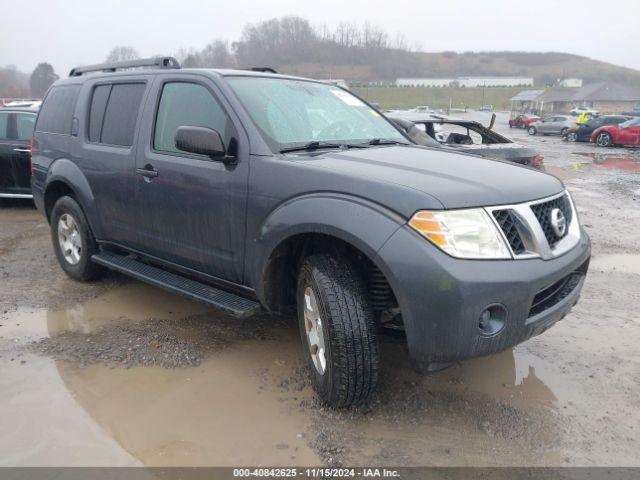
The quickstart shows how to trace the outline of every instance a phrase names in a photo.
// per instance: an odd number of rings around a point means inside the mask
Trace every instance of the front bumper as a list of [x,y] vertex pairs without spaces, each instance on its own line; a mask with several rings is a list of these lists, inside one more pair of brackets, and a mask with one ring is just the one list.
[[[393,289],[401,310],[410,354],[415,361],[424,366],[435,363],[447,363],[466,358],[490,354],[504,350],[543,332],[567,314],[579,298],[588,266],[591,249],[589,238],[584,230],[577,245],[565,254],[550,260],[535,259],[490,261],[456,259],[445,254],[416,233],[407,225],[394,233],[378,253],[380,265]],[[481,314],[490,305],[501,305],[506,312],[504,327],[497,333],[489,336],[478,327]],[[563,290],[554,286],[563,286],[563,279],[571,279]]]

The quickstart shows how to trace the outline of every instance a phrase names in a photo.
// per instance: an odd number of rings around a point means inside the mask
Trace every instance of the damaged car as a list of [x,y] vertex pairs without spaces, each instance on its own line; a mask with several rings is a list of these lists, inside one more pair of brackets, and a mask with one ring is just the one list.
[[495,117],[494,115],[488,128],[479,122],[468,120],[451,118],[431,114],[411,121],[404,118],[389,116],[390,120],[403,129],[414,142],[420,145],[431,147],[444,148],[466,153],[474,154],[483,157],[508,161],[540,169],[544,168],[543,157],[534,149],[516,143],[492,130]]

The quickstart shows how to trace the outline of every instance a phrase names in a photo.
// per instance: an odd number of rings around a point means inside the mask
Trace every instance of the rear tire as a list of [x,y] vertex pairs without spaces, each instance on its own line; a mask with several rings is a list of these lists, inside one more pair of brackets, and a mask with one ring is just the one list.
[[562,129],[560,133],[562,138],[566,136],[569,129],[566,127]]
[[529,126],[527,132],[528,130],[529,135],[535,135],[537,134],[537,130],[536,127],[533,126]]
[[335,408],[346,408],[360,404],[367,399],[377,384],[379,359],[377,337],[372,310],[364,280],[345,258],[324,254],[318,254],[308,257],[303,263],[298,277],[297,294],[298,318],[304,353],[309,368],[314,389],[323,402]]
[[595,143],[600,147],[609,147],[613,145],[613,140],[611,135],[607,132],[602,132],[597,135]]
[[91,256],[99,251],[97,244],[84,214],[78,203],[71,196],[63,196],[57,200],[52,210],[50,221],[51,234],[54,251],[60,265],[67,275],[77,281],[87,281],[95,279],[104,273],[105,269],[91,261]]

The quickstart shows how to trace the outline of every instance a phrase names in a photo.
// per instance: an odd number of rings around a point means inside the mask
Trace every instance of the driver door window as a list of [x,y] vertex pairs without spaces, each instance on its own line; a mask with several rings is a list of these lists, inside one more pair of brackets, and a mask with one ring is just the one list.
[[225,141],[225,146],[228,146],[229,120],[225,112],[219,103],[205,87],[199,84],[182,82],[172,82],[164,85],[161,96],[156,119],[153,144],[155,151],[181,155],[191,155],[177,149],[175,145],[175,138],[176,130],[181,126],[194,126],[210,128],[217,131]]

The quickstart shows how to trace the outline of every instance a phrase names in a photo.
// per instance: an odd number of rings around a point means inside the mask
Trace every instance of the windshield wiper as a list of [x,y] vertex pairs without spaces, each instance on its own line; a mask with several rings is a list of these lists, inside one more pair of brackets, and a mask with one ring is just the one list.
[[344,148],[345,146],[344,144],[313,141],[306,144],[284,148],[280,150],[280,153],[284,153],[300,151],[313,151],[322,148]]
[[367,143],[370,145],[410,145],[409,143],[401,141],[390,139],[378,138],[374,138]]

